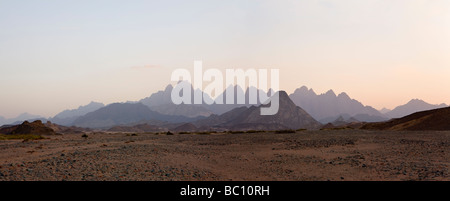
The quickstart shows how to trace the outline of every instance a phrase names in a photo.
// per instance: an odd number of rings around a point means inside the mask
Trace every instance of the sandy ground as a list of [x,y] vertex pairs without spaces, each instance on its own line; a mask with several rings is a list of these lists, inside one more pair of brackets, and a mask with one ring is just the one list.
[[450,160],[450,132],[388,132],[353,130],[344,131],[303,131],[291,134],[257,133],[252,134],[170,135],[140,134],[133,136],[122,133],[89,133],[87,139],[82,138],[80,134],[69,134],[54,136],[45,136],[49,139],[30,141],[14,140],[0,141],[0,180],[164,180],[291,180],[450,180],[449,170]]

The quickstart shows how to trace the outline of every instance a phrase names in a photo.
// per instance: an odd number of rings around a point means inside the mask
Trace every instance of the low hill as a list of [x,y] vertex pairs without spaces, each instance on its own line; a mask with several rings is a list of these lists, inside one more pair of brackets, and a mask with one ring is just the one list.
[[26,134],[45,135],[49,135],[56,134],[54,130],[53,129],[48,127],[41,122],[43,121],[37,120],[33,122],[24,121],[23,124],[6,127],[2,127],[0,130],[0,134],[14,135],[15,134]]
[[450,130],[450,107],[445,107],[447,108],[442,108],[413,113],[413,114],[400,118],[396,119],[392,119],[388,121],[384,122],[372,123],[368,123],[361,127],[361,129],[382,130],[407,130],[411,131],[426,130]]

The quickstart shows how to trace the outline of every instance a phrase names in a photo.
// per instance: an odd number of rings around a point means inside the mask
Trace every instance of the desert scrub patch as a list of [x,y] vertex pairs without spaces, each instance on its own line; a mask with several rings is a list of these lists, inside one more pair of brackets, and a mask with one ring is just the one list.
[[296,133],[296,131],[294,130],[278,130],[274,131],[276,134],[280,134],[291,133]]
[[217,133],[216,132],[210,131],[205,131],[203,132],[197,132],[194,134],[201,135],[209,135],[213,133]]
[[128,134],[125,135],[128,136],[138,136],[138,134],[134,133],[130,134],[129,132]]
[[245,133],[264,133],[267,131],[261,130],[249,130],[245,131]]
[[24,134],[12,135],[8,135],[0,134],[0,140],[13,140],[17,139],[28,140],[34,140],[45,139],[45,138],[39,135],[29,134]]
[[246,132],[244,131],[233,131],[229,130],[231,131],[227,131],[227,133],[234,134],[242,134]]
[[352,130],[355,128],[350,127],[346,126],[348,127],[342,127],[328,128],[322,128],[319,130]]

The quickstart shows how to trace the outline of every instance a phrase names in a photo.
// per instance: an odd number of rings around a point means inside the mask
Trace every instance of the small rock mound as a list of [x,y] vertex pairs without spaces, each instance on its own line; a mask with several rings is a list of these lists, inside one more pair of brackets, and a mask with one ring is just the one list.
[[5,134],[26,134],[45,135],[49,135],[56,134],[54,130],[50,128],[43,124],[41,120],[37,120],[33,122],[24,121],[22,124],[4,128],[0,130],[0,133]]

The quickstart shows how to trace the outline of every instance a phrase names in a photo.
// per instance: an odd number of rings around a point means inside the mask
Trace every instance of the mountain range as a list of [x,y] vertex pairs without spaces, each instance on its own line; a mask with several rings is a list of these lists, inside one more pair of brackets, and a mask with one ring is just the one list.
[[[137,103],[114,103],[77,118],[73,123],[73,126],[93,128],[111,128],[111,131],[117,131],[126,129],[139,130],[161,130],[161,126],[169,129],[174,127],[176,123],[186,122],[190,122],[200,129],[207,130],[211,128],[246,130],[252,129],[265,130],[310,128],[318,128],[322,125],[318,122],[302,109],[294,104],[285,91],[279,91],[279,111],[276,115],[264,116],[260,115],[260,108],[266,106],[262,105],[256,106],[254,105],[238,107],[219,115],[213,114],[208,117],[198,116],[194,118],[180,115],[179,116],[163,114],[152,110],[141,102]],[[155,124],[155,121],[159,121],[159,128],[149,126],[149,121],[154,120],[150,124]],[[166,93],[158,92],[158,98],[163,97]],[[147,99],[149,103],[157,105],[152,99]],[[191,105],[179,105],[187,108]],[[132,124],[141,125],[140,128]]]
[[346,116],[353,117],[359,121],[363,121],[370,122],[387,120],[388,118],[377,110],[370,106],[365,106],[360,102],[354,99],[352,99],[344,92],[336,95],[332,89],[323,94],[316,94],[313,89],[309,89],[305,86],[302,86],[294,91],[290,96],[292,100],[296,105],[301,107],[313,117],[323,123],[327,123],[332,121],[336,119],[340,116]]
[[[239,85],[233,86],[231,85],[214,99],[205,93],[203,96],[204,99],[201,104],[183,104],[177,105],[173,103],[171,99],[172,85],[168,85],[163,91],[159,91],[150,95],[150,96],[140,100],[141,103],[149,107],[149,108],[162,114],[183,116],[192,117],[202,116],[206,117],[212,114],[216,114],[220,115],[233,109],[244,106],[248,107],[252,105],[257,105],[262,104],[258,96],[256,100],[256,104],[249,104],[249,98],[250,90],[254,90],[258,93],[267,93],[262,90],[250,87],[244,91]],[[234,104],[225,104],[227,97],[226,90],[234,90]],[[204,93],[198,89],[194,90],[191,85],[191,103],[195,102],[194,101],[194,93]],[[244,103],[238,103],[237,97],[241,95],[245,97]],[[205,99],[209,99],[210,102],[215,102],[212,104],[207,104]],[[216,104],[217,100],[221,100],[222,104]]]
[[[140,100],[139,102],[147,106],[152,110],[156,111],[162,114],[179,116],[194,117],[203,116],[205,117],[211,115],[213,112],[207,109],[201,105],[193,104],[183,104],[177,105],[172,102],[171,98],[171,94],[173,86],[169,84],[163,91],[159,91],[150,95],[150,96]],[[197,93],[191,86],[191,94]],[[211,99],[210,98],[206,93],[207,98]],[[191,100],[193,103],[193,95]]]
[[[222,129],[246,130],[250,129],[259,130],[293,129],[306,128],[310,129],[319,128],[323,124],[329,123],[335,126],[358,122],[379,122],[386,121],[391,118],[399,118],[420,111],[438,108],[447,107],[447,104],[433,105],[417,99],[413,99],[404,105],[399,106],[391,110],[385,109],[381,112],[352,98],[344,92],[336,95],[332,89],[323,94],[316,94],[313,90],[303,86],[297,89],[289,96],[283,91],[276,92],[280,95],[280,111],[274,116],[264,116],[258,115],[262,104],[258,97],[256,104],[249,104],[249,98],[250,90],[255,90],[259,93],[268,93],[255,88],[248,88],[244,91],[240,86],[229,86],[227,90],[234,89],[234,104],[208,104],[204,101],[200,104],[173,104],[171,100],[172,85],[168,85],[164,90],[154,93],[147,97],[135,102],[115,103],[106,106],[102,103],[93,102],[75,109],[65,110],[48,119],[35,115],[25,113],[13,119],[0,118],[0,125],[7,124],[19,124],[26,120],[30,121],[39,120],[43,121],[48,120],[58,125],[106,129],[116,127],[112,130],[126,130],[130,126],[137,130],[145,131],[154,130],[183,129],[195,130]],[[227,94],[225,90],[215,98],[225,103]],[[245,95],[245,101],[237,104],[237,94]],[[202,92],[198,89],[194,90],[191,85],[191,94]],[[203,98],[214,100],[206,94]]]

